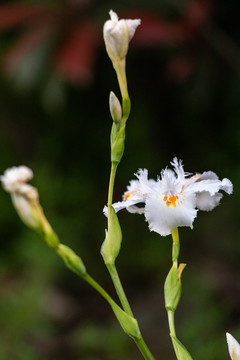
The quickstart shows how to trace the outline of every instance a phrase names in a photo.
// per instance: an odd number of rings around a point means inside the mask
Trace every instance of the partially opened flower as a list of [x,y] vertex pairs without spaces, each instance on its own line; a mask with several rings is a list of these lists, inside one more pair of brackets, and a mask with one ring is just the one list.
[[3,187],[7,192],[12,193],[16,192],[28,181],[32,179],[33,177],[33,173],[31,169],[25,166],[20,166],[18,167],[14,167],[7,169],[4,173],[0,178]]
[[240,345],[232,335],[228,333],[226,333],[226,335],[228,346],[230,356],[232,360],[240,360]]
[[139,19],[123,19],[119,20],[118,15],[114,11],[110,10],[109,14],[111,19],[106,21],[103,28],[103,35],[108,55],[112,62],[114,68],[116,72],[121,92],[123,99],[127,99],[129,98],[127,86],[126,73],[126,57],[128,50],[129,43],[134,35],[137,28],[141,22]]
[[119,20],[118,15],[114,11],[110,10],[109,14],[111,19],[105,22],[103,30],[104,39],[106,47],[107,52],[109,56],[112,61],[120,60],[126,57],[128,49],[128,46],[130,41],[134,35],[137,27],[139,26],[141,21],[138,19],[123,19]]
[[[164,236],[170,234],[173,229],[180,226],[188,226],[192,228],[198,210],[210,211],[219,204],[222,194],[218,191],[223,190],[229,194],[232,194],[232,183],[227,179],[219,180],[216,174],[210,171],[195,175],[190,177],[190,173],[185,173],[181,162],[174,158],[172,162],[173,170],[167,168],[161,172],[161,177],[156,181],[148,178],[148,173],[146,169],[140,170],[136,175],[139,180],[132,180],[123,197],[123,201],[113,204],[113,206],[116,212],[124,208],[133,213],[144,213],[146,220],[148,221],[150,230],[158,233]],[[142,203],[142,206],[136,206]]]
[[24,223],[28,226],[36,230],[48,229],[49,225],[42,211],[42,209],[39,203],[39,197],[37,189],[31,185],[26,182],[33,178],[33,174],[32,170],[25,166],[20,166],[18,167],[14,167],[7,169],[4,173],[0,178],[2,185],[5,190],[11,194],[12,201],[15,208],[18,214]]

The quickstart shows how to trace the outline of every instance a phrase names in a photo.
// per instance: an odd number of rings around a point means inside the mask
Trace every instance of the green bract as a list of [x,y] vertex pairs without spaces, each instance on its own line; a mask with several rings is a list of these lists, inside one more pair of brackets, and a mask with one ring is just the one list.
[[175,311],[178,305],[181,295],[182,286],[181,283],[181,275],[182,271],[185,266],[184,264],[180,264],[179,268],[177,268],[177,264],[173,262],[173,266],[171,268],[165,281],[164,289],[165,301],[165,306],[167,310]]
[[178,360],[192,360],[192,358],[188,351],[186,349],[183,345],[176,337],[171,335],[172,340],[175,352]]
[[106,233],[106,237],[102,245],[101,250],[101,254],[104,260],[105,264],[114,264],[117,257],[121,248],[122,234],[119,222],[116,214],[115,211],[112,206],[108,206],[108,223],[109,225],[108,230]]
[[85,266],[82,261],[80,257],[74,253],[72,249],[65,245],[61,244],[58,245],[57,251],[58,253],[62,258],[67,267],[77,274],[77,275],[82,276],[86,274],[86,270]]
[[118,305],[114,303],[112,306],[112,308],[121,326],[126,334],[127,334],[135,340],[137,340],[141,339],[141,335],[138,324],[137,320],[133,317],[129,315],[121,309]]

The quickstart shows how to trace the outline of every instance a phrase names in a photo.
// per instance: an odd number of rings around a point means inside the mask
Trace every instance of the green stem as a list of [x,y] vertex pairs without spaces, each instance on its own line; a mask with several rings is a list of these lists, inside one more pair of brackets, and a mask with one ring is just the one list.
[[155,360],[154,356],[152,354],[146,344],[142,337],[139,339],[135,340],[136,343],[143,356],[145,360]]
[[[108,293],[93,279],[90,275],[86,274],[81,277],[94,288],[110,305],[113,308],[111,309],[115,309],[113,305],[117,306],[117,305]],[[134,339],[135,342],[143,356],[145,360],[155,360],[155,359],[151,353],[145,342],[141,336],[139,339]],[[131,314],[128,315],[132,316]]]
[[113,192],[114,184],[116,173],[118,163],[114,162],[112,162],[111,169],[110,177],[109,181],[108,198],[108,206],[111,206],[112,204],[113,196]]
[[176,228],[171,231],[172,235],[173,244],[172,245],[172,261],[177,265],[180,250],[180,246],[179,237],[178,228]]
[[168,324],[169,322],[170,335],[172,335],[176,336],[175,325],[174,318],[174,314],[175,314],[172,310],[168,310],[167,315],[168,313]]
[[111,305],[114,301],[108,293],[88,274],[86,274],[81,277],[96,290],[107,302]]
[[127,85],[126,70],[126,58],[123,59],[119,60],[113,62],[113,66],[116,72],[117,77],[121,93],[123,99],[124,98],[129,98]]
[[[115,264],[106,264],[111,277],[118,296],[124,310],[126,314],[134,318],[133,314],[122,285],[116,268]],[[130,112],[130,100],[128,95],[126,83],[125,66],[124,67],[124,73],[120,74],[117,70],[116,70],[123,99],[124,117],[124,122],[126,122]],[[108,197],[108,207],[112,207],[113,196],[113,192],[115,179],[118,162],[112,162],[109,182]],[[148,347],[142,337],[134,338],[134,340],[145,360],[155,360]],[[102,287],[97,283],[87,274],[83,278],[92,286],[108,301],[111,306],[115,303],[112,298],[108,295]],[[109,216],[108,218],[108,228],[109,226]],[[122,74],[125,76],[121,79]]]
[[[133,314],[130,306],[125,293],[122,286],[117,270],[115,264],[106,264],[107,267],[110,274],[117,293],[121,303],[126,313],[130,315],[131,316],[133,316]],[[115,178],[117,167],[117,163],[112,162],[110,177],[109,183],[108,200],[108,206],[112,206],[113,191]],[[108,220],[109,222],[109,217]]]
[[126,296],[120,280],[115,264],[106,264],[107,267],[110,274],[115,288],[119,298],[124,310],[128,315],[133,316],[133,313],[130,306]]

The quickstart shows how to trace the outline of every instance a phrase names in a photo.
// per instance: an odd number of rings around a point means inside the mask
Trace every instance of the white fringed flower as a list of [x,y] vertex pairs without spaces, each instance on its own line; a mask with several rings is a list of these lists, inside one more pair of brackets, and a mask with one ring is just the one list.
[[126,57],[128,49],[128,46],[130,41],[134,35],[137,27],[140,25],[141,21],[138,19],[133,20],[131,19],[126,20],[124,19],[119,20],[118,15],[114,11],[110,10],[109,14],[111,19],[105,22],[103,30],[103,34],[107,52],[109,56],[112,61],[120,60]]
[[240,360],[240,345],[232,335],[228,333],[226,333],[226,335],[228,346],[230,356],[232,360]]
[[[232,193],[232,183],[226,178],[220,181],[215,173],[209,171],[202,174],[197,174],[191,177],[189,173],[185,173],[181,162],[174,158],[171,163],[173,167],[174,171],[167,168],[161,172],[161,176],[157,181],[149,179],[147,169],[141,170],[136,174],[138,180],[132,180],[123,197],[123,201],[113,204],[113,206],[116,212],[124,208],[133,213],[144,214],[147,221],[148,221],[150,230],[158,233],[164,236],[170,234],[173,229],[180,226],[188,226],[192,228],[198,210],[210,211],[219,204],[222,194],[218,192],[222,190],[230,194]],[[107,210],[105,206],[104,212],[107,214]],[[138,207],[141,202],[143,205]]]

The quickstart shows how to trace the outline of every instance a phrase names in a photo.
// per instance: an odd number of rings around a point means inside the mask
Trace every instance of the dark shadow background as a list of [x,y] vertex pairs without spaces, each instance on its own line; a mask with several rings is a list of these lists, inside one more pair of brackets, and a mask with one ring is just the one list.
[[[240,31],[237,1],[188,0],[180,2],[173,0],[109,1],[67,1],[6,1],[0,8],[0,173],[10,166],[25,164],[33,169],[35,177],[31,183],[39,189],[41,203],[48,218],[62,241],[80,254],[89,272],[114,296],[114,290],[99,253],[107,223],[101,211],[106,202],[109,172],[109,138],[111,123],[108,107],[108,97],[111,89],[120,97],[115,74],[105,52],[102,36],[102,26],[112,7],[122,18],[141,17],[143,22],[131,44],[127,60],[127,71],[132,110],[127,126],[126,150],[117,175],[114,199],[118,201],[138,168],[148,168],[150,177],[156,178],[175,156],[183,160],[185,169],[190,172],[215,171],[221,179],[227,177],[234,183],[234,192],[232,196],[224,195],[221,206],[209,213],[200,211],[192,229],[180,228],[181,248],[180,261],[188,264],[183,276],[183,294],[176,316],[177,333],[195,359],[223,360],[228,358],[225,331],[230,332],[240,341],[240,245],[239,241],[240,131]],[[28,229],[20,222],[6,193],[1,191],[0,202],[0,359],[25,360],[101,360],[137,359],[141,357],[134,344],[122,332],[108,306],[100,296],[64,267],[60,259]],[[145,338],[157,359],[174,359],[163,301],[163,284],[171,264],[171,240],[150,232],[142,217],[122,211],[119,215],[124,238],[117,264],[121,278]]]

